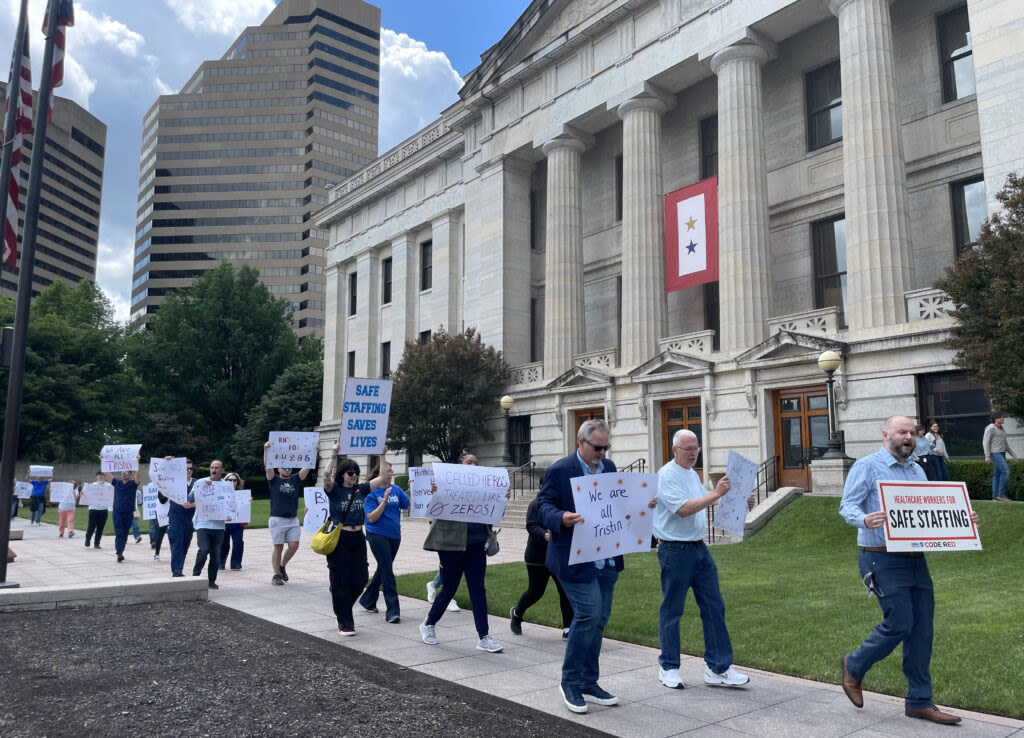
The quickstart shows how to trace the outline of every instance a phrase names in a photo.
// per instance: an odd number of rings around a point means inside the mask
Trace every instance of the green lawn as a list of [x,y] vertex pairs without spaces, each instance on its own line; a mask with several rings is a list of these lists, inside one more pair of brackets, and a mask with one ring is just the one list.
[[[806,497],[793,502],[753,538],[738,544],[714,548],[737,664],[838,684],[839,656],[855,648],[881,619],[877,601],[868,598],[858,575],[854,531],[838,517],[838,500]],[[928,555],[936,593],[935,642],[931,670],[938,704],[1024,719],[1024,680],[1017,669],[1024,661],[1024,587],[1024,505],[976,501],[984,551]],[[657,614],[660,603],[659,569],[655,552],[627,555],[626,568],[617,585],[612,615],[604,635],[657,648]],[[523,564],[490,565],[487,576],[489,612],[506,617],[527,584]],[[865,680],[865,689],[903,697],[906,688],[898,650],[871,670]],[[683,652],[697,656],[704,652],[698,611],[690,594],[681,626]],[[555,588],[550,585],[544,599],[527,612],[529,621],[558,627],[560,619]],[[423,599],[430,573],[398,577],[400,594]],[[456,595],[460,605],[469,606],[464,583]]]
[[[269,515],[269,499],[254,499],[252,504],[250,528],[266,528]],[[84,535],[88,524],[88,509],[84,507],[77,507],[75,513],[75,523],[76,535]],[[43,516],[43,521],[54,525],[58,525],[58,509],[54,506],[48,506]],[[104,535],[114,535],[112,516],[108,515],[108,520],[104,530]],[[19,517],[28,520],[31,513],[27,506],[19,509],[18,513]],[[148,534],[149,526],[149,521],[140,520],[140,531],[144,534]]]

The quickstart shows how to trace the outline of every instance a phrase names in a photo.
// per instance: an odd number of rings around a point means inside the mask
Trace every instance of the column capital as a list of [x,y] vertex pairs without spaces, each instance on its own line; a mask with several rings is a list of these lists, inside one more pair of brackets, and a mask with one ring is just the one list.
[[340,271],[342,264],[339,262],[333,262],[326,265],[324,271],[325,277],[329,278],[335,275]]
[[769,59],[769,50],[755,41],[746,40],[726,47],[714,53],[710,60],[710,66],[713,73],[718,74],[719,69],[728,62],[739,60],[748,60],[753,61],[761,66]]
[[627,100],[616,107],[616,113],[620,119],[625,119],[628,114],[637,110],[653,110],[660,115],[664,113],[668,110],[668,106],[666,102],[660,98],[643,95]]
[[[858,0],[828,0],[827,4],[830,12],[834,15],[838,17],[845,7]],[[884,0],[885,3],[891,5],[894,0]]]
[[569,149],[581,153],[594,145],[595,141],[593,136],[570,125],[563,125],[548,137],[534,141],[534,146],[539,147],[546,156],[552,151],[562,149]]
[[607,110],[615,110],[620,119],[633,110],[642,109],[653,109],[662,114],[675,106],[676,100],[674,95],[649,82],[644,82],[639,85],[632,86],[624,92],[609,98],[606,104]]

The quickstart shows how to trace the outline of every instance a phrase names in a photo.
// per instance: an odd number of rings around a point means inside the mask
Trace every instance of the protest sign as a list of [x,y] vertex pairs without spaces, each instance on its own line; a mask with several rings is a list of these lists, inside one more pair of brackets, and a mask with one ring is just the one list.
[[225,521],[230,515],[228,504],[229,497],[233,497],[234,488],[232,483],[224,481],[199,481],[192,487],[196,506],[196,516],[201,519],[216,521]]
[[159,490],[157,486],[151,483],[143,488],[143,511],[142,518],[146,520],[153,520],[158,518],[157,512],[159,504],[158,494]]
[[434,463],[433,476],[438,489],[429,499],[425,513],[427,517],[465,522],[485,523],[495,525],[500,523],[507,503],[506,495],[510,488],[507,469],[457,464]]
[[320,434],[316,432],[271,431],[268,439],[270,443],[266,456],[266,468],[270,469],[281,468],[299,469],[304,468],[315,468]]
[[113,504],[114,490],[113,485],[106,483],[91,483],[83,485],[79,500],[79,504],[95,507],[103,507],[112,508]]
[[26,499],[31,498],[32,486],[30,482],[20,481],[16,481],[14,488],[14,496],[19,498]]
[[919,482],[879,481],[877,485],[885,518],[884,531],[887,551],[892,552],[907,552],[981,550],[982,546],[977,528],[971,518],[972,509],[965,482]]
[[179,504],[187,502],[187,459],[183,457],[173,458],[169,460],[155,457],[150,459],[149,474],[152,484],[156,486],[161,494]]
[[53,475],[53,466],[34,465],[30,465],[29,476],[35,478],[45,478],[52,479]]
[[713,525],[738,537],[743,538],[748,509],[747,501],[756,482],[758,465],[730,449],[727,462],[726,474],[730,483],[730,491],[717,502]]
[[302,531],[312,533],[317,532],[327,519],[329,514],[329,500],[322,487],[306,487],[304,491],[304,500],[306,511],[303,521]]
[[158,501],[156,512],[156,523],[159,527],[163,527],[169,525],[169,516],[170,502],[164,502],[162,503]]
[[231,522],[241,524],[249,524],[251,521],[251,490],[235,490],[233,499],[229,501],[231,508]]
[[574,478],[570,480],[576,511],[584,520],[574,527],[568,562],[574,564],[589,562],[637,551],[649,551],[653,525],[653,510],[647,506],[657,493],[657,474],[611,472]]
[[348,377],[346,382],[339,442],[340,454],[382,454],[385,449],[393,383],[391,380]]
[[50,485],[50,502],[56,504],[63,502],[75,503],[74,490],[73,485],[68,482],[52,482]]
[[410,517],[427,517],[426,509],[431,498],[431,485],[433,481],[433,473],[431,467],[409,467],[408,473],[409,479]]
[[138,455],[141,449],[141,444],[133,445],[104,445],[101,450],[101,471],[115,473],[138,470]]

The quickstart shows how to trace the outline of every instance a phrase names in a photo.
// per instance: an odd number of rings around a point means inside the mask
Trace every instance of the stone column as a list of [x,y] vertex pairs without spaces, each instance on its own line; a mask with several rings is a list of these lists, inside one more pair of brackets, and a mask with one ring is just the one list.
[[453,212],[448,211],[431,220],[431,226],[433,249],[433,307],[431,313],[431,326],[443,325],[449,333],[459,333],[456,315],[457,300],[460,294],[458,271],[457,236],[456,232],[457,220]]
[[664,255],[663,202],[660,147],[661,139],[661,117],[668,107],[661,98],[646,95],[633,98],[618,106],[617,112],[623,123],[623,214],[621,230],[622,256],[622,300],[620,365],[629,368],[637,366],[649,359],[657,352],[657,340],[664,336],[666,309],[664,274]]
[[585,336],[583,299],[582,196],[580,178],[581,155],[587,145],[582,140],[571,136],[560,136],[542,145],[542,151],[547,157],[547,181],[545,278],[544,378],[549,382],[571,368],[573,356],[584,351]]
[[908,219],[906,176],[897,98],[889,0],[829,0],[829,9],[839,17],[840,58],[842,83],[843,144],[848,296],[847,323],[856,330],[906,322],[904,292],[914,286],[913,266]]
[[341,416],[346,365],[346,304],[345,300],[346,286],[340,282],[344,277],[344,271],[336,261],[325,267],[326,294],[325,298],[324,372],[322,424],[339,423]]
[[711,59],[711,68],[718,78],[718,132],[719,154],[718,192],[719,210],[719,277],[721,346],[722,351],[741,351],[763,341],[767,334],[766,320],[770,317],[768,203],[763,124],[763,99],[761,70],[768,57],[768,51],[757,42],[736,43],[719,51]]
[[[403,327],[401,333],[403,340],[417,339],[419,327],[417,322],[418,286],[417,275],[418,253],[418,245],[413,232],[405,232],[391,241],[392,271],[392,312],[394,319],[402,321]],[[395,356],[395,346],[392,347],[393,357]],[[393,331],[393,335],[398,335],[398,331]]]

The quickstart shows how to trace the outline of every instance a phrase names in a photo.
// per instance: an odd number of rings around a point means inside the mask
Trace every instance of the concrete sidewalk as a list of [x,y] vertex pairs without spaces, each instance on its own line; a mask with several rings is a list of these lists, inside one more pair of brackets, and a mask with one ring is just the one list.
[[[407,667],[619,736],[816,736],[917,736],[942,731],[942,727],[904,717],[902,699],[865,692],[865,708],[853,708],[838,685],[814,682],[737,666],[752,677],[748,687],[739,689],[710,688],[703,685],[703,660],[685,656],[680,671],[688,688],[669,691],[658,682],[657,650],[605,639],[601,660],[602,686],[623,700],[618,707],[591,706],[588,715],[574,715],[565,708],[558,691],[563,645],[559,630],[525,623],[523,636],[512,636],[505,618],[489,616],[491,636],[506,648],[499,655],[478,651],[471,612],[447,613],[437,626],[438,647],[422,644],[418,628],[428,609],[425,600],[402,597],[402,623],[386,625],[383,613],[371,615],[356,607],[356,637],[339,637],[328,591],[325,561],[307,546],[311,536],[305,533],[299,551],[288,567],[289,584],[271,586],[269,531],[246,530],[243,570],[219,572],[219,590],[208,593],[212,601]],[[169,572],[170,551],[166,539],[159,563],[153,560],[146,535],[139,545],[129,540],[125,563],[116,563],[112,537],[104,537],[101,550],[85,549],[83,531],[73,539],[58,539],[55,525],[30,526],[23,517],[12,522],[12,527],[24,529],[25,540],[13,542],[19,559],[8,568],[8,580],[24,586],[64,587],[75,584],[144,581]],[[403,542],[396,561],[396,573],[436,571],[437,554],[421,550],[427,524],[418,520],[403,520]],[[1024,736],[1024,721],[950,709],[965,719],[955,730],[957,736]],[[522,561],[526,530],[506,528],[499,536],[503,550],[491,562]],[[195,554],[194,542],[185,569],[190,570]]]

